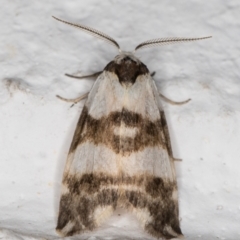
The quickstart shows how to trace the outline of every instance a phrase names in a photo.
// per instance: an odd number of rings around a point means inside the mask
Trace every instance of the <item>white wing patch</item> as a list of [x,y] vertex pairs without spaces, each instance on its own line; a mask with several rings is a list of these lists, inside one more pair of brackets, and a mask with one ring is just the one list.
[[111,112],[120,111],[124,107],[130,111],[140,114],[144,117],[148,117],[149,120],[154,121],[160,118],[158,105],[156,103],[156,98],[155,94],[153,95],[152,83],[153,81],[148,73],[145,77],[140,75],[137,79],[136,83],[130,88],[126,88],[120,84],[118,78],[116,74],[104,71],[98,78],[95,83],[92,89],[86,102],[86,106],[88,109],[89,113],[93,118],[98,119],[104,116],[108,116]]
[[[79,176],[86,173],[96,173],[103,172],[107,174],[113,175],[117,175],[122,172],[130,176],[132,176],[144,174],[153,175],[156,177],[160,177],[165,180],[173,181],[175,177],[172,171],[172,168],[168,154],[166,149],[160,149],[157,147],[147,147],[142,151],[132,154],[128,156],[120,156],[113,151],[107,147],[103,145],[97,145],[97,146],[89,142],[87,142],[78,146],[74,154],[70,154],[67,162],[69,175],[77,174]],[[87,152],[91,152],[90,154],[86,154]]]

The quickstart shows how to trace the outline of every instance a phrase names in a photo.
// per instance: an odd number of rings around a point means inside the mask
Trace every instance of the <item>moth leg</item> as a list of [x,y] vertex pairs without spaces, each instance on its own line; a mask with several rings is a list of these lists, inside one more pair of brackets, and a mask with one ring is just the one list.
[[177,158],[173,158],[174,161],[182,161],[182,159]]
[[154,71],[149,75],[152,77],[157,73]]
[[103,72],[101,71],[97,72],[96,73],[84,76],[77,76],[69,74],[66,74],[64,75],[72,78],[80,79],[89,78],[96,78]]
[[78,103],[80,101],[88,96],[89,92],[87,93],[86,93],[79,97],[75,99],[67,99],[62,97],[58,95],[55,96],[62,100],[68,102]]
[[169,156],[173,158],[173,154],[171,145],[170,136],[168,128],[166,119],[165,114],[163,110],[161,110],[160,113],[161,117],[161,121],[163,129],[163,133],[165,137],[165,140]]
[[161,121],[163,126],[163,130],[165,138],[166,144],[168,151],[168,152],[170,156],[173,160],[174,161],[182,161],[182,159],[177,158],[173,157],[173,153],[171,145],[170,135],[169,132],[166,119],[164,111],[162,111],[160,112],[161,116]]
[[191,99],[188,99],[184,101],[178,102],[176,102],[166,97],[162,94],[159,92],[159,96],[163,98],[165,101],[174,105],[181,105],[189,102]]

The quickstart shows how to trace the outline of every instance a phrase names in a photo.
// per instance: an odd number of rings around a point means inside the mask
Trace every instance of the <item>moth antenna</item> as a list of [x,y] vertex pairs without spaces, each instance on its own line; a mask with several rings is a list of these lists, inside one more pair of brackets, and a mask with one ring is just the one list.
[[213,36],[206,36],[208,37],[194,38],[183,38],[179,37],[165,38],[161,38],[149,40],[142,43],[138,45],[135,49],[135,51],[139,50],[141,48],[151,47],[154,46],[170,44],[174,43],[187,42],[201,40],[210,38]]
[[118,48],[119,52],[121,52],[121,50],[119,44],[112,38],[106,34],[90,27],[81,24],[77,24],[65,21],[66,20],[62,20],[54,16],[51,16],[55,19],[66,24],[70,25],[74,27],[79,28],[84,31],[94,36],[104,40],[109,43],[113,45]]

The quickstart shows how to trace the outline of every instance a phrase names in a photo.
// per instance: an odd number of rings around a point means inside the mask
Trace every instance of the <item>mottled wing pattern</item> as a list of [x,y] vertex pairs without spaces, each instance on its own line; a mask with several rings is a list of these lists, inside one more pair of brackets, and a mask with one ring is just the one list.
[[147,232],[156,237],[162,237],[169,239],[182,236],[179,225],[178,214],[177,186],[171,148],[167,126],[156,87],[149,73],[137,76],[135,83],[129,86],[120,83],[117,75],[113,72],[105,70],[98,78],[93,87],[86,102],[79,120],[70,149],[64,172],[59,215],[57,229],[63,236],[67,236],[93,229],[98,226],[118,207],[125,207],[137,215]]

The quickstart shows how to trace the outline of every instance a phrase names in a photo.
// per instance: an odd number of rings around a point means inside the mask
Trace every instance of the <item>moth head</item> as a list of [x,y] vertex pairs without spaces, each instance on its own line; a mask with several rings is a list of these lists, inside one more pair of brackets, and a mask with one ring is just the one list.
[[118,64],[122,63],[123,61],[126,64],[131,64],[132,62],[136,62],[134,63],[139,64],[140,62],[138,58],[132,53],[134,52],[130,52],[122,51],[115,57],[114,61]]
[[143,42],[136,46],[136,47],[133,52],[129,53],[130,52],[124,52],[120,49],[120,45],[112,38],[106,34],[102,32],[87,26],[81,24],[77,24],[65,21],[53,16],[53,18],[59,21],[72,26],[78,28],[87,33],[106,41],[107,42],[111,44],[117,48],[119,52],[119,56],[116,56],[115,60],[122,61],[125,55],[126,56],[130,56],[128,57],[134,61],[135,61],[134,54],[137,50],[142,49],[148,47],[170,44],[174,43],[187,42],[201,40],[211,38],[211,36],[195,38],[183,38],[179,37],[165,38],[159,38],[150,40]]
[[132,85],[136,82],[138,76],[141,75],[148,74],[149,72],[146,66],[131,52],[120,52],[115,58],[115,59],[108,64],[104,69],[106,71],[115,73],[118,77],[119,82],[124,86],[126,87],[130,87]]

